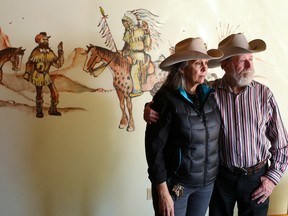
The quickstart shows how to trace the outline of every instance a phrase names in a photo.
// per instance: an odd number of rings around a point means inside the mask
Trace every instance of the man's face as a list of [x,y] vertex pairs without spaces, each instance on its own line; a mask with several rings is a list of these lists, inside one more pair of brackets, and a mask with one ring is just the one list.
[[253,55],[250,53],[246,54],[244,54],[231,57],[233,63],[235,67],[236,72],[241,72],[245,70],[247,70],[254,69],[253,60]]
[[48,48],[49,46],[49,38],[47,37],[42,37],[39,42],[39,46],[42,48]]
[[254,73],[253,55],[250,53],[246,54],[244,54],[231,57],[228,61],[226,67],[227,65],[227,70],[225,70],[228,75],[240,86],[245,86],[249,85],[252,81],[254,77]]
[[130,25],[128,20],[123,20],[122,18],[122,23],[125,29],[130,29]]
[[127,20],[123,20],[122,18],[122,23],[125,28],[129,27],[128,26],[128,21]]
[[43,37],[40,39],[40,43],[47,43],[48,45],[49,41],[48,37]]

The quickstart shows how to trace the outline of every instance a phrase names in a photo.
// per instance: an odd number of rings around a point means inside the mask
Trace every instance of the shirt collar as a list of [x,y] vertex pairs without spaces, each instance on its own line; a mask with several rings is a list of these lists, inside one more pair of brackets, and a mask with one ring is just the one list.
[[[197,86],[197,95],[199,98],[201,102],[205,101],[205,100],[210,93],[216,91],[207,85],[205,84],[201,84]],[[187,100],[193,103],[188,96],[186,91],[180,86],[178,89],[178,90],[183,97]]]
[[46,48],[39,48],[40,52],[43,53],[49,53],[50,51],[50,49]]

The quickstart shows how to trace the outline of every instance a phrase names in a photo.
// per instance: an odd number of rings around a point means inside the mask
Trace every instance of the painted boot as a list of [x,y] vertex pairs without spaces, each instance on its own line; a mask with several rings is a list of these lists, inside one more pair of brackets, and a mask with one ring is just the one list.
[[41,100],[37,101],[36,102],[36,117],[39,118],[43,118],[44,114],[43,116],[42,107],[43,101]]
[[55,102],[51,101],[51,104],[49,109],[48,112],[49,115],[57,116],[61,116],[61,113],[58,111],[56,105],[57,107],[58,102]]

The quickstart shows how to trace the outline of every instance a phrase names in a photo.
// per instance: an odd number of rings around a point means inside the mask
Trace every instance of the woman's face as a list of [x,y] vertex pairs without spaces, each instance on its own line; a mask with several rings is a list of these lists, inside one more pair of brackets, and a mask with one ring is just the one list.
[[189,86],[197,85],[203,83],[204,83],[207,74],[208,68],[208,64],[207,66],[208,60],[206,59],[200,59],[196,60],[192,60],[188,61],[188,65],[183,69],[185,79],[187,84],[191,85]]

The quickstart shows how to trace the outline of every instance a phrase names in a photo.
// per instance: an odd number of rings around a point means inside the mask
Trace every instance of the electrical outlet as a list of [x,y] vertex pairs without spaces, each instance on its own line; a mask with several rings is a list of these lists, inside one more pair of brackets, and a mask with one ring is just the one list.
[[147,188],[146,193],[146,199],[148,200],[152,200],[152,193],[151,188]]

